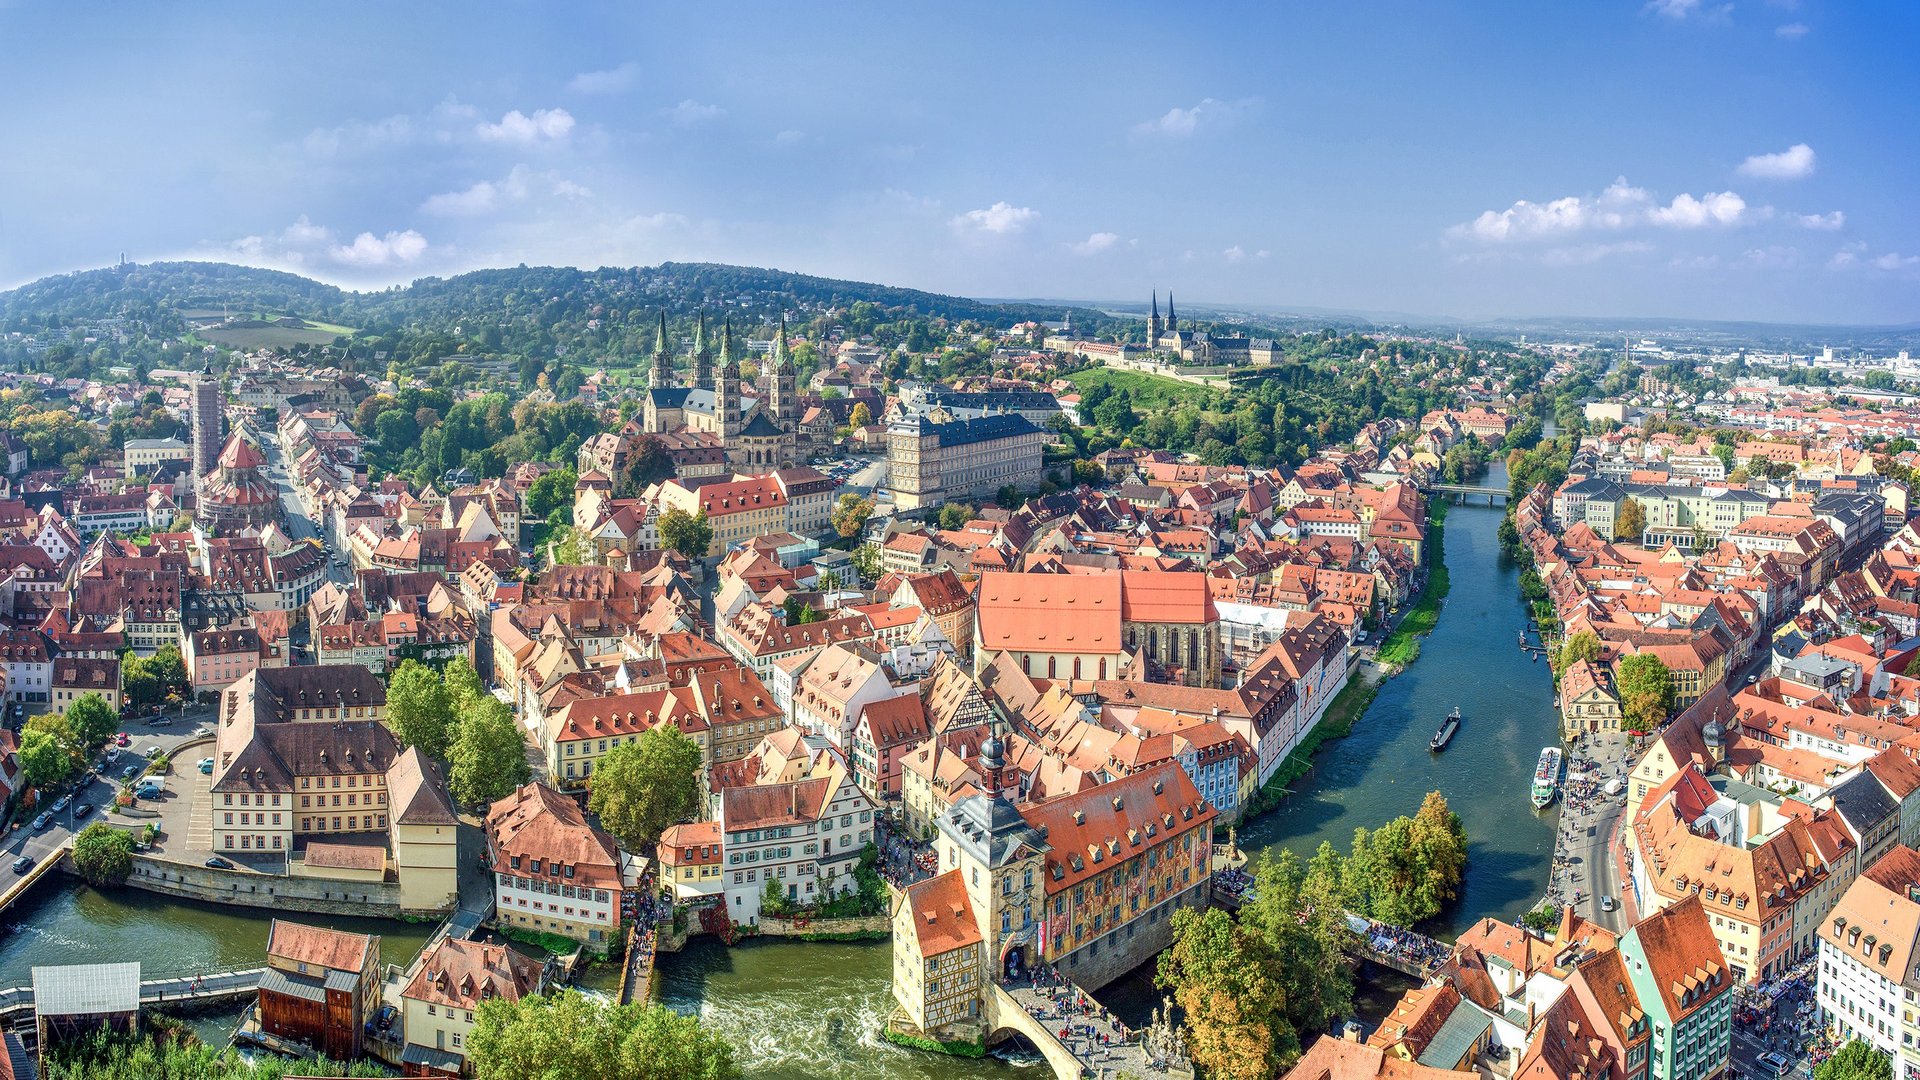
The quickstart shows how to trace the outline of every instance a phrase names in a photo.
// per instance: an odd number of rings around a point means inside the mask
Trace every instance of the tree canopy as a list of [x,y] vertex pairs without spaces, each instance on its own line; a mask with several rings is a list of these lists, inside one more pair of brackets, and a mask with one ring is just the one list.
[[672,725],[662,724],[644,731],[636,741],[616,745],[598,760],[590,779],[589,809],[600,818],[603,826],[624,845],[632,849],[654,842],[667,827],[695,816],[700,810],[702,756],[698,744]]
[[72,858],[75,868],[88,883],[97,886],[123,883],[131,872],[134,837],[126,830],[97,821],[84,828],[73,840]]
[[706,558],[712,543],[712,528],[704,511],[694,516],[679,508],[672,508],[660,515],[657,527],[663,544],[669,549],[677,552],[691,560]]
[[1676,690],[1672,673],[1658,657],[1650,654],[1640,653],[1621,658],[1617,666],[1616,684],[1620,694],[1625,727],[1638,734],[1656,730],[1667,719],[1675,704]]
[[508,706],[490,695],[468,700],[455,727],[448,756],[449,763],[448,782],[450,792],[457,802],[468,807],[483,807],[511,793],[529,779],[531,772],[519,726]]
[[68,726],[81,749],[88,753],[98,749],[119,729],[119,716],[100,694],[90,692],[80,696],[69,705],[64,714]]
[[497,996],[483,1001],[468,1039],[468,1060],[474,1065],[476,1080],[553,1080],[560,1077],[595,1077],[604,1080],[734,1080],[741,1075],[730,1042],[703,1027],[698,1019],[654,1004],[612,1004],[569,988],[550,995],[532,995],[512,1002]]
[[1813,1075],[1815,1080],[1893,1080],[1893,1067],[1890,1058],[1860,1039],[1852,1039],[1815,1068]]
[[452,742],[454,719],[453,704],[449,687],[440,672],[416,660],[402,660],[389,679],[387,698],[387,723],[403,746],[417,746],[430,757],[444,759]]

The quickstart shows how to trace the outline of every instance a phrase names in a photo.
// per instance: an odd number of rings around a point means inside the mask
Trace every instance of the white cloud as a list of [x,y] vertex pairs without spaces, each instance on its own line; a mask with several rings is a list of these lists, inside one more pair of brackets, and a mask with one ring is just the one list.
[[1566,266],[1589,265],[1617,255],[1639,253],[1651,250],[1651,245],[1641,241],[1625,241],[1566,246],[1549,249],[1541,255],[1542,263],[1552,266]]
[[1258,104],[1258,99],[1250,98],[1231,103],[1207,97],[1191,108],[1174,107],[1158,118],[1133,125],[1132,134],[1137,137],[1157,136],[1175,138],[1190,137],[1203,128],[1229,125]]
[[480,181],[465,189],[433,195],[422,204],[422,212],[438,216],[461,217],[481,216],[499,210],[508,203],[523,200],[541,190],[555,197],[573,199],[591,197],[591,190],[553,173],[536,171],[523,163],[516,165],[501,181]]
[[1038,211],[1025,207],[1015,207],[1004,201],[998,201],[989,207],[968,211],[954,217],[950,223],[957,230],[982,234],[1007,235],[1019,233],[1040,216]]
[[1223,257],[1229,262],[1237,263],[1246,260],[1247,254],[1241,246],[1236,244],[1226,249],[1222,253]]
[[1806,143],[1799,143],[1782,152],[1750,156],[1744,160],[1737,170],[1741,175],[1756,178],[1782,180],[1800,179],[1813,174],[1816,163],[1815,151]]
[[1449,236],[1489,242],[1521,241],[1566,235],[1592,229],[1616,230],[1626,227],[1641,213],[1649,198],[1645,189],[1632,186],[1621,176],[1596,197],[1567,196],[1544,203],[1520,200],[1504,211],[1485,211],[1471,222],[1455,226],[1448,231]]
[[608,94],[622,92],[632,87],[639,73],[639,66],[633,62],[628,62],[611,69],[578,73],[569,82],[567,88],[574,93],[589,94]]
[[575,126],[574,118],[563,108],[550,109],[538,109],[530,116],[516,110],[509,111],[496,123],[480,122],[474,129],[476,134],[485,141],[527,145],[551,144],[565,141]]
[[1775,31],[1776,36],[1782,39],[1791,41],[1800,39],[1810,33],[1810,28],[1805,23],[1795,22],[1778,26]]
[[1715,22],[1727,21],[1733,9],[1733,3],[1725,3],[1709,7],[1700,0],[1648,0],[1644,10],[1675,21],[1685,21],[1691,19]]
[[390,231],[380,238],[369,232],[362,232],[349,244],[334,248],[332,253],[335,260],[347,265],[363,267],[384,266],[396,263],[413,263],[424,253],[429,245],[423,235],[409,228],[404,231]]
[[1780,269],[1799,265],[1799,251],[1793,247],[1778,245],[1771,245],[1764,248],[1749,249],[1743,256],[1744,263],[1751,267],[1765,269]]
[[1874,259],[1872,264],[1878,269],[1891,271],[1920,266],[1920,255],[1901,255],[1894,253],[1886,253]]
[[1110,232],[1094,232],[1086,240],[1068,245],[1076,254],[1085,255],[1091,255],[1106,251],[1114,247],[1120,239],[1117,234]]
[[725,114],[725,110],[719,106],[704,104],[689,98],[683,100],[676,105],[661,110],[662,115],[676,126],[687,127],[699,126],[717,119]]
[[1697,199],[1688,193],[1679,194],[1666,207],[1655,207],[1648,212],[1648,220],[1654,225],[1683,229],[1692,229],[1713,226],[1729,226],[1739,224],[1748,206],[1739,195],[1731,192],[1713,192]]
[[429,244],[425,237],[412,229],[389,231],[382,236],[369,231],[360,233],[350,242],[341,243],[333,229],[315,224],[304,215],[278,233],[249,235],[224,246],[224,253],[251,263],[297,268],[330,267],[369,268],[415,263],[428,252]]
[[795,129],[789,129],[778,132],[774,137],[775,145],[786,146],[794,145],[804,141],[807,137],[805,132]]
[[309,154],[319,157],[330,157],[374,150],[406,143],[415,135],[413,120],[404,115],[397,115],[369,123],[352,123],[335,127],[314,129],[304,138],[303,145]]
[[480,181],[465,190],[436,194],[428,198],[421,206],[422,212],[439,216],[477,216],[492,212],[499,206],[500,192],[496,185],[488,181]]
[[1841,229],[1845,223],[1845,214],[1841,211],[1836,210],[1827,213],[1801,214],[1792,215],[1794,221],[1802,227],[1815,230],[1832,231]]

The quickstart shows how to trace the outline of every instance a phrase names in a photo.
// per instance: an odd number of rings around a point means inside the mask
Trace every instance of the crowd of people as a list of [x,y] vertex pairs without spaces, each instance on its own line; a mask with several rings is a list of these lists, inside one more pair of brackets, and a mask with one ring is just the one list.
[[1734,990],[1734,1029],[1745,1034],[1765,1051],[1776,1051],[1791,1060],[1805,1053],[1810,1065],[1817,1065],[1838,1049],[1840,1043],[1821,1023],[1815,989],[1815,958],[1808,958],[1778,977],[1750,985],[1737,983]]
[[1376,953],[1412,962],[1428,972],[1437,969],[1451,953],[1447,944],[1414,932],[1374,920],[1369,920],[1365,937],[1370,948]]
[[1254,878],[1243,869],[1228,868],[1214,871],[1213,881],[1215,895],[1236,903],[1242,902],[1249,898],[1254,882]]
[[1052,1030],[1069,1051],[1084,1060],[1093,1061],[1111,1057],[1116,1048],[1126,1046],[1136,1038],[1136,1033],[1104,1007],[1088,998],[1049,965],[1040,965],[1003,979],[1002,985],[1013,992],[1029,1014]]
[[1592,881],[1591,857],[1604,857],[1605,843],[1593,847],[1588,832],[1620,797],[1606,794],[1606,785],[1616,777],[1624,778],[1631,767],[1631,749],[1623,746],[1616,759],[1602,760],[1601,755],[1612,749],[1612,743],[1588,744],[1594,756],[1570,756],[1567,777],[1561,788],[1562,806],[1546,901],[1556,907],[1598,899],[1589,895]]
[[878,850],[880,857],[877,869],[882,878],[897,888],[902,888],[933,875],[936,865],[936,858],[930,844],[916,841],[899,834],[882,824],[879,830]]

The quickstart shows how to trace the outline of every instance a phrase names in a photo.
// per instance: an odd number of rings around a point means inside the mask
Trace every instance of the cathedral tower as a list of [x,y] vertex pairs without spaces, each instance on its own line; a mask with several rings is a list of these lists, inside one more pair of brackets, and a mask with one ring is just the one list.
[[1177,333],[1177,322],[1174,311],[1174,299],[1170,290],[1167,312],[1165,331],[1168,334],[1172,334]]
[[787,345],[787,324],[783,314],[768,360],[769,376],[767,382],[769,389],[767,400],[769,413],[785,430],[792,431],[797,417],[797,405],[795,389],[796,372]]
[[697,387],[709,384],[713,377],[711,348],[707,341],[705,316],[703,311],[699,316],[693,346],[693,372],[691,385]]
[[665,313],[663,308],[659,315],[658,329],[655,349],[652,355],[649,377],[649,385],[651,389],[666,389],[670,386],[671,362]]
[[1152,312],[1150,316],[1148,328],[1147,343],[1150,348],[1156,345],[1162,333],[1162,323],[1157,298],[1157,289],[1153,291]]
[[730,316],[724,326],[720,361],[721,366],[713,384],[715,425],[726,444],[731,445],[738,436],[743,426],[740,392],[741,372],[735,352]]

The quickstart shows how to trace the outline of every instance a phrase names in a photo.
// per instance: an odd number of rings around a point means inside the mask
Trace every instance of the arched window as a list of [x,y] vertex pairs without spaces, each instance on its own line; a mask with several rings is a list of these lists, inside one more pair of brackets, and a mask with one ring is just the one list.
[[1053,656],[1049,656],[1047,666],[1047,678],[1052,679],[1057,677],[1056,667],[1057,661],[1057,657]]
[[1082,677],[1082,672],[1081,667],[1082,663],[1079,657],[1073,658],[1073,679],[1077,681]]

